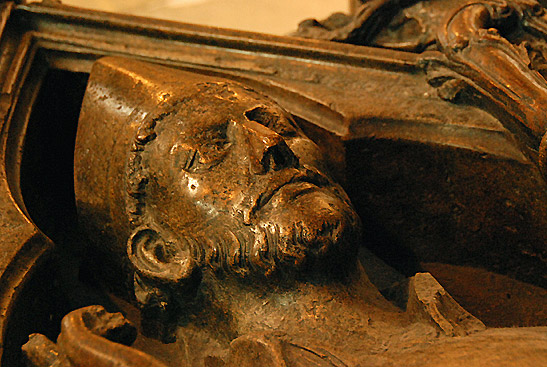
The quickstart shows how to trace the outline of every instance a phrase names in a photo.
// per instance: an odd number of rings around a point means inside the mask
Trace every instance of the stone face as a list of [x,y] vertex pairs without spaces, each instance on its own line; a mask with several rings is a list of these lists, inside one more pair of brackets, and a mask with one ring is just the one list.
[[[449,263],[481,268],[542,285],[545,281],[546,197],[544,167],[546,143],[543,104],[547,89],[544,77],[544,9],[529,1],[472,3],[374,0],[365,3],[353,17],[336,15],[323,22],[305,22],[324,38],[374,46],[366,47],[245,33],[81,11],[50,2],[42,4],[0,3],[0,117],[3,125],[0,136],[0,228],[5,229],[0,262],[0,326],[2,365],[15,366],[21,361],[21,345],[30,364],[216,366],[270,365],[275,366],[436,366],[543,365],[547,359],[545,328],[488,329],[455,300],[435,278],[419,269],[426,262],[442,263],[443,281],[469,289],[482,278],[453,281],[458,274]],[[383,260],[358,249],[365,244]]]
[[[345,195],[321,169],[327,166],[316,145],[300,131],[285,110],[245,86],[221,79],[215,79],[120,58],[99,59],[92,72],[82,109],[75,152],[76,196],[81,218],[81,229],[88,229],[91,246],[113,261],[110,265],[124,271],[129,260],[133,284],[126,291],[133,294],[141,309],[142,333],[169,343],[189,343],[198,350],[184,352],[193,365],[208,364],[283,366],[287,365],[318,366],[357,365],[368,360],[380,365],[401,359],[417,364],[421,353],[449,339],[485,332],[485,325],[462,308],[429,273],[417,273],[404,289],[404,282],[392,289],[398,302],[407,295],[406,313],[385,301],[367,277],[355,253],[360,226]],[[94,330],[108,329],[109,316],[104,327],[87,323],[78,336],[87,349],[74,348],[63,332],[59,344],[73,359],[84,356],[102,361],[92,342]],[[131,360],[142,352],[110,344],[110,355]],[[465,338],[446,344],[446,353],[468,344]],[[380,263],[367,259],[371,271],[380,271]],[[149,343],[141,348],[153,356],[158,351]],[[289,237],[300,242],[288,242],[283,233],[300,228]],[[95,232],[96,228],[110,228],[111,235]],[[468,353],[479,356],[485,351],[471,348]],[[108,122],[97,130],[96,121]],[[104,161],[105,145],[111,156]],[[270,229],[260,238],[261,228]],[[260,227],[266,218],[271,225]],[[337,227],[329,227],[333,217]],[[519,350],[514,355],[526,358]],[[319,223],[322,230],[312,230]]]

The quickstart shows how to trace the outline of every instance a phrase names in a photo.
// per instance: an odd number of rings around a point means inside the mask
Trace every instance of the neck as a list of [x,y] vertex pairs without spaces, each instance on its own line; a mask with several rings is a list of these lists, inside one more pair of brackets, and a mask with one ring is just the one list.
[[[208,337],[199,337],[226,345],[239,336],[260,333],[272,333],[284,335],[300,345],[330,350],[339,355],[344,353],[348,345],[360,345],[363,353],[372,353],[378,346],[373,343],[363,343],[363,340],[386,340],[391,335],[401,330],[407,324],[406,317],[401,311],[385,300],[370,282],[361,265],[357,262],[355,269],[350,276],[338,281],[319,281],[315,280],[297,281],[285,287],[274,283],[252,284],[235,279],[220,279],[210,274],[204,276],[204,285],[207,290],[198,309],[208,310],[194,318],[199,321],[199,325],[190,322],[181,327],[178,332],[179,338],[188,338],[188,334],[205,333]],[[207,324],[203,327],[203,320],[207,320]]]

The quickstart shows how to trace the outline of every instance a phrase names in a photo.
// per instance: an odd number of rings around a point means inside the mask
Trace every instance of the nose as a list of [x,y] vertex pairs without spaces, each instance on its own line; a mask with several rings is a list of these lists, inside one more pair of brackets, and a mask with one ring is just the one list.
[[297,167],[299,163],[297,158],[293,152],[287,145],[283,137],[267,127],[255,121],[249,120],[238,123],[233,123],[235,128],[239,133],[237,139],[242,139],[237,143],[248,146],[245,153],[250,164],[251,171],[256,174],[264,174],[269,172],[291,167]]

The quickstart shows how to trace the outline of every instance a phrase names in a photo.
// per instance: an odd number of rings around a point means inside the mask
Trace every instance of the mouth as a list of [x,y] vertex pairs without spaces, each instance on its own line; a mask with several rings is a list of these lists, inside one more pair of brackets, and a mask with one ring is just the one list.
[[291,200],[322,187],[330,185],[330,181],[327,177],[320,173],[309,169],[295,173],[277,175],[270,178],[270,182],[267,187],[255,196],[249,211],[245,214],[245,223],[249,223],[251,218],[271,201],[274,196],[282,191],[286,194],[288,199]]

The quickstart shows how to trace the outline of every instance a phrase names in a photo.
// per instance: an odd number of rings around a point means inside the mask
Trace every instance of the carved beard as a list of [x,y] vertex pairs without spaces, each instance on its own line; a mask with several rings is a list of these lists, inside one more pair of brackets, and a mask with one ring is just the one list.
[[292,272],[310,268],[328,268],[332,271],[338,271],[354,258],[360,241],[360,221],[343,190],[336,185],[326,188],[319,188],[296,198],[287,203],[281,195],[261,210],[251,225],[244,225],[242,221],[235,219],[217,218],[213,220],[203,229],[181,239],[199,265],[208,267],[214,270],[237,274],[243,277],[249,274],[261,274],[268,277],[279,272]]

